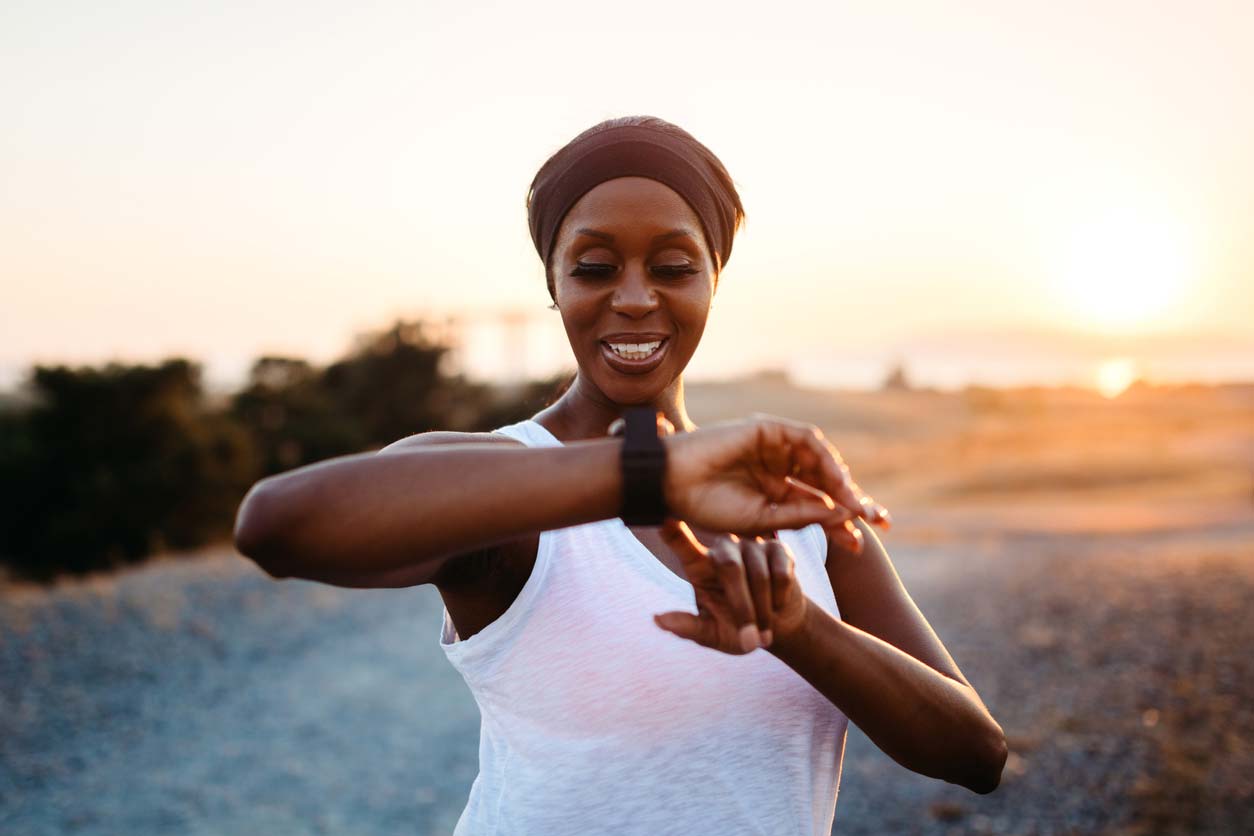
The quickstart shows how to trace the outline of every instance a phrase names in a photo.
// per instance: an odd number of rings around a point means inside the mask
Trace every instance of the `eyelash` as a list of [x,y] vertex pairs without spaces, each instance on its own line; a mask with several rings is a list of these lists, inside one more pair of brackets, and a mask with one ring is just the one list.
[[[572,271],[571,276],[590,276],[603,277],[607,276],[616,268],[612,265],[604,264],[587,264],[577,261],[577,267]],[[682,266],[664,266],[652,268],[657,272],[668,278],[682,278],[683,276],[698,273],[696,269],[686,265]]]

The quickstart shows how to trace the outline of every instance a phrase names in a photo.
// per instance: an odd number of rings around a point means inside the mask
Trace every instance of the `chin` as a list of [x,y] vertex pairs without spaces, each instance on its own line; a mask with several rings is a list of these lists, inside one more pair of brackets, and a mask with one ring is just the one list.
[[647,405],[655,402],[669,385],[669,382],[649,385],[642,383],[620,382],[605,382],[603,385],[599,384],[602,392],[613,402],[624,406]]
[[634,379],[630,376],[619,374],[613,371],[598,370],[598,374],[587,377],[609,401],[623,406],[646,405],[653,403],[674,383],[675,378],[665,374],[664,370],[659,369],[654,373]]

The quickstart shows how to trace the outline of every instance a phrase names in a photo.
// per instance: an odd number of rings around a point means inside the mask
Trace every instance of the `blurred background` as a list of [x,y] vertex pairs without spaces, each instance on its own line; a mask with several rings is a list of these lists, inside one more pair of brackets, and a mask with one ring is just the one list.
[[451,833],[477,770],[478,710],[437,645],[441,601],[433,588],[361,590],[269,577],[231,548],[230,531],[242,495],[258,478],[432,429],[485,430],[528,417],[553,399],[574,367],[526,228],[525,192],[538,166],[576,133],[605,118],[643,112],[676,122],[705,143],[727,164],[749,212],[687,379],[689,411],[698,424],[764,411],[820,424],[898,524],[881,537],[912,595],[1012,740],[1002,787],[985,797],[904,771],[851,729],[834,833],[1233,833],[1254,831],[1254,670],[1244,646],[1254,633],[1254,113],[1254,10],[1246,3],[772,3],[769,15],[716,4],[343,4],[13,3],[0,8],[0,491],[0,833]]

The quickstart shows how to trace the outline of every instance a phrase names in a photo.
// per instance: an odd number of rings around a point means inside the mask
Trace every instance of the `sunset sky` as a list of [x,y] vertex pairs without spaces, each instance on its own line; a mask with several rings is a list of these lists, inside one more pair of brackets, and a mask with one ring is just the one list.
[[[0,386],[10,387],[33,362],[154,361],[177,353],[204,361],[211,384],[237,384],[256,355],[285,352],[324,363],[345,351],[354,333],[402,316],[470,316],[462,365],[478,377],[543,374],[566,365],[570,354],[527,232],[524,193],[539,164],[581,129],[610,116],[647,112],[680,124],[712,148],[732,172],[748,212],[690,373],[699,379],[776,366],[809,383],[872,386],[899,359],[924,383],[1090,382],[1120,374],[1166,380],[1254,379],[1254,13],[1250,2],[876,3],[335,3],[9,2],[0,5],[0,333]],[[515,310],[534,318],[529,330],[501,330],[502,315]]]

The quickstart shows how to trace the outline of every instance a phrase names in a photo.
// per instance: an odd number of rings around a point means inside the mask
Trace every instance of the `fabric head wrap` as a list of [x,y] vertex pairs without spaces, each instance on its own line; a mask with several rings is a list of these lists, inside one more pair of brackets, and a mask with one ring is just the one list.
[[717,268],[720,272],[730,257],[736,225],[736,203],[699,149],[697,141],[646,126],[629,125],[610,128],[573,141],[554,155],[536,175],[529,201],[529,224],[532,239],[548,273],[549,261],[561,221],[578,200],[599,183],[619,177],[640,176],[658,181],[674,190],[692,207],[701,222],[709,251],[717,260]]

